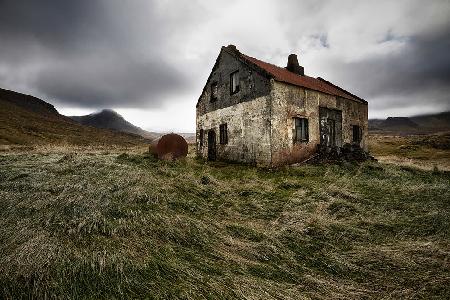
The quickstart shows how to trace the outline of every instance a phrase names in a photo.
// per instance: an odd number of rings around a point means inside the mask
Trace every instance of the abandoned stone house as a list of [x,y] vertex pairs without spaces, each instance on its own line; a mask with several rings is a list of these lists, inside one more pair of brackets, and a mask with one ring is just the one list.
[[304,161],[318,151],[319,147],[327,149],[331,148],[338,149],[347,143],[356,144],[367,152],[368,114],[368,105],[366,101],[335,85],[319,77],[315,78],[304,75],[304,68],[300,66],[295,54],[289,55],[286,68],[279,67],[240,53],[233,44],[222,48],[196,106],[196,133],[197,155],[210,160],[228,160],[255,164],[263,166],[276,166]]

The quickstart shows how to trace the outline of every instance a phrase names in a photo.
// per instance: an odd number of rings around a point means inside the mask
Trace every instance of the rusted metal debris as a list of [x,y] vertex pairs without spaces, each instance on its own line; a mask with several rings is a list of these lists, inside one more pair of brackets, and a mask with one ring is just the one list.
[[185,139],[181,136],[177,134],[171,133],[172,134],[167,134],[158,139],[152,143],[149,147],[149,152],[159,159],[164,160],[175,160],[181,158],[186,157],[188,152],[188,145]]

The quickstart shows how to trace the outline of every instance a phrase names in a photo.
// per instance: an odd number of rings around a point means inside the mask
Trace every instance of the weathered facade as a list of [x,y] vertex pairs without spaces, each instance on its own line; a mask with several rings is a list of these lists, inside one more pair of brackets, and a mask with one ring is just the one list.
[[303,69],[298,63],[295,55],[289,55],[287,68],[278,67],[240,53],[233,45],[222,48],[196,106],[196,131],[197,155],[210,160],[228,160],[255,164],[265,166],[276,166],[304,161],[316,152],[319,146],[338,149],[347,143],[357,144],[367,152],[368,108],[366,101],[322,79],[305,76]]

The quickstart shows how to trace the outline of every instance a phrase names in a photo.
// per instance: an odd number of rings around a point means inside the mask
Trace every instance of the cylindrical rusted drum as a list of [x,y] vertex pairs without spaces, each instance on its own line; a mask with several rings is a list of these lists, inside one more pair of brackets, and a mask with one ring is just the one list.
[[181,136],[177,134],[171,133],[172,134],[167,134],[158,139],[156,146],[153,142],[149,147],[149,151],[160,159],[165,160],[174,160],[180,158],[186,157],[188,152],[188,145],[185,139]]

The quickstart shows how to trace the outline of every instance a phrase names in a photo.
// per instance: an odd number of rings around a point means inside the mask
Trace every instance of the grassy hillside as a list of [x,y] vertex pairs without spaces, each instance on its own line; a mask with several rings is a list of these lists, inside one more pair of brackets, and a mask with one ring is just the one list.
[[450,132],[444,133],[425,135],[403,135],[403,136],[384,134],[377,134],[371,133],[369,139],[369,147],[371,154],[375,155],[377,159],[383,162],[390,162],[404,165],[408,165],[430,170],[435,168],[450,171]]
[[450,299],[450,172],[428,171],[382,164],[307,166],[273,171],[238,165],[204,163],[191,158],[181,162],[155,161],[143,154],[142,149],[126,153],[103,152],[97,151],[72,153],[67,149],[63,152],[5,152],[0,157],[0,299],[29,298],[62,298],[235,299]]
[[[148,141],[137,135],[117,132],[112,130],[100,129],[81,125],[72,120],[57,113],[51,105],[49,106],[55,111],[49,110],[47,111],[45,106],[31,105],[36,103],[31,97],[29,102],[24,102],[32,96],[21,95],[26,98],[19,98],[17,102],[8,101],[0,95],[0,145],[41,145],[56,144],[60,145],[64,144],[77,145],[119,145],[132,146],[142,144]],[[48,103],[38,99],[48,105]]]

